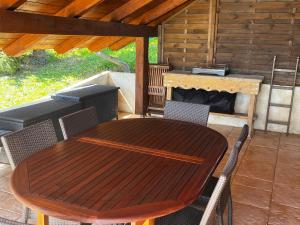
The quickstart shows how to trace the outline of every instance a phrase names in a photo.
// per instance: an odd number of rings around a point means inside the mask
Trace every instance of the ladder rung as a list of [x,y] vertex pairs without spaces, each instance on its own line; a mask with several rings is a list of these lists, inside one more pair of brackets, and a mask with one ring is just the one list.
[[290,73],[294,73],[297,71],[290,69],[274,69],[275,72],[283,72]]
[[269,120],[268,119],[268,123],[275,124],[283,125],[288,126],[288,122],[281,121]]
[[270,106],[277,107],[287,108],[291,108],[291,105],[285,104],[271,103],[270,102]]
[[272,88],[275,89],[288,90],[293,90],[293,87],[291,86],[285,86],[277,85],[273,85]]

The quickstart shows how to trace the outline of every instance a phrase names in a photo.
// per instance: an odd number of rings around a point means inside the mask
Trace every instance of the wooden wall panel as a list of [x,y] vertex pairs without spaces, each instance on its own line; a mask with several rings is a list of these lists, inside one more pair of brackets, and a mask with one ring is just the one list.
[[200,66],[207,63],[208,41],[208,31],[209,9],[209,2],[205,0],[197,0],[190,5],[186,8],[165,22],[163,24],[162,30],[162,34],[163,62],[166,63],[169,59],[169,61],[175,69],[184,70],[188,70],[195,66]]
[[[265,83],[269,82],[274,54],[278,57],[278,66],[283,68],[294,69],[296,61],[296,57],[300,55],[300,1],[278,0],[274,1],[264,0],[259,1],[253,0],[218,0],[216,35],[214,46],[213,62],[220,64],[228,64],[233,73],[261,75],[265,76]],[[167,21],[163,23],[162,41],[163,39],[162,50],[163,60],[166,64],[168,57],[171,64],[177,69],[190,70],[192,67],[204,65],[208,62],[208,36],[209,5],[210,1],[197,0],[185,9]],[[287,85],[293,76],[287,75],[279,74],[276,78],[276,82]],[[297,84],[300,85],[300,75]]]
[[[274,55],[278,55],[278,66],[285,68],[294,69],[296,58],[300,53],[300,25],[300,2],[295,1],[283,0],[274,2],[264,1],[257,2],[253,1],[220,0],[218,18],[217,39],[215,56],[216,62],[221,64],[225,63],[230,65],[232,72],[236,73],[265,75],[265,82],[269,83],[272,65],[272,60]],[[287,84],[293,77],[289,75],[279,74],[276,78],[276,83]]]

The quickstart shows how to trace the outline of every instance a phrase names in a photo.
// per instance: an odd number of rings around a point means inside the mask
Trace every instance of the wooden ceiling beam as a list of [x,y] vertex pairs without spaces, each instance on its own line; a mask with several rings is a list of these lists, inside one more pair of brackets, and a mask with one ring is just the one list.
[[[152,26],[156,26],[166,20],[172,16],[176,14],[185,8],[193,2],[196,0],[188,0],[188,1],[172,10],[149,23],[146,25]],[[116,51],[122,48],[135,41],[137,39],[130,37],[123,37],[125,38],[114,39],[114,42],[111,42],[109,48],[115,51]]]
[[135,114],[141,115],[145,115],[147,111],[148,99],[149,98],[148,93],[148,77],[149,63],[148,58],[149,52],[148,54],[149,46],[149,39],[144,37],[145,38],[141,37],[136,39],[136,75],[135,96]]
[[[28,49],[29,49],[43,39],[47,37],[47,35],[39,35],[25,34],[4,48],[4,51],[9,55],[15,56],[19,55],[23,53]],[[103,2],[105,0],[84,0],[86,1],[78,0],[74,0],[66,6],[64,7],[55,14],[55,16],[66,17],[76,17],[80,16],[93,7]]]
[[[132,24],[140,24],[142,23],[153,26],[157,26],[161,21],[162,16],[165,20],[166,19],[165,15],[169,16],[177,12],[188,5],[189,4],[195,0],[179,0],[175,1],[173,0],[171,1],[166,1],[163,3],[142,15],[130,21],[126,21]],[[124,47],[135,40],[135,38],[125,37],[126,38],[118,37],[120,38],[116,38],[110,42],[108,47],[109,47],[113,50],[118,50]],[[95,44],[94,42],[89,45],[94,47],[89,49],[91,50],[96,51],[102,50],[100,49],[95,48],[96,42]]]
[[1,0],[0,3],[0,9],[3,9],[14,10],[20,6],[28,0]]
[[[122,5],[100,19],[99,21],[119,21],[125,18],[133,13],[137,10],[145,6],[155,0],[130,0],[130,1]],[[54,48],[57,52],[62,54],[76,47],[83,45],[89,41],[91,41],[92,37],[85,37],[81,38],[71,37],[61,43]],[[116,39],[116,37],[113,38],[105,37],[104,36],[103,40],[100,38],[94,38],[96,43],[97,43],[101,46],[108,39]],[[93,48],[93,46],[90,47]]]
[[44,15],[19,12],[14,12],[6,10],[0,10],[0,32],[7,33],[21,33],[36,34],[69,35],[80,35],[103,36],[131,36],[136,37],[153,36],[157,36],[157,29],[154,27],[149,27],[146,25],[135,25],[113,22],[105,22],[71,18]]

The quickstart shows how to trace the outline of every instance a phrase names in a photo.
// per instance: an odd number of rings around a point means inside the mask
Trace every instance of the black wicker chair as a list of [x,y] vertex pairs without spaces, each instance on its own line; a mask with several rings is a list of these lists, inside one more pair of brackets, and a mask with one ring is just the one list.
[[62,131],[65,140],[81,132],[89,129],[96,126],[98,124],[97,113],[95,107],[91,107],[73,113],[65,116],[59,119],[59,121]]
[[216,183],[205,207],[201,204],[199,207],[198,205],[200,200],[196,202],[197,204],[193,204],[183,209],[169,215],[165,216],[155,219],[155,225],[211,225],[216,224],[221,222],[222,217],[219,216],[219,210],[220,206],[227,202],[226,198],[228,198],[228,187],[230,187],[230,183],[232,172],[234,171],[238,158],[239,152],[248,134],[248,127],[246,126],[243,130],[242,134],[231,153],[227,162],[220,177],[218,178]]
[[[217,213],[219,224],[222,225],[224,224],[223,219],[223,215],[227,205],[228,207],[228,224],[231,225],[232,223],[232,204],[231,187],[230,189],[231,181],[231,177],[232,173],[236,166],[238,159],[238,155],[244,143],[248,136],[249,129],[248,125],[244,125],[242,129],[241,133],[234,146],[232,152],[237,153],[237,157],[230,157],[226,163],[232,165],[233,169],[228,175],[229,182],[227,184],[221,197],[219,204],[217,208]],[[212,176],[209,180],[207,185],[201,196],[191,205],[193,207],[203,211],[205,208],[209,200],[218,181],[217,177]]]
[[[58,142],[57,138],[53,124],[51,120],[47,120],[42,122],[8,134],[2,137],[1,138],[4,148],[12,169],[14,169],[20,162],[33,154],[53,145]],[[74,224],[79,225],[80,223],[62,220],[50,217],[50,224],[65,225],[72,225]],[[34,218],[36,214],[33,214],[29,208],[24,207],[24,220],[26,224],[29,218]]]
[[168,119],[179,120],[187,122],[190,122],[206,126],[207,124],[209,113],[210,106],[208,105],[196,104],[183,102],[173,101],[167,101],[164,110],[164,118]]

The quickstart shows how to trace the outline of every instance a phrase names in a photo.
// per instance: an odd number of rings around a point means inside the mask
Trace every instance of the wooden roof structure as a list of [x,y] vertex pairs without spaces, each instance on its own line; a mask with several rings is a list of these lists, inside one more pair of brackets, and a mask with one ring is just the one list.
[[53,49],[60,53],[64,53],[74,48],[86,47],[92,51],[99,51],[104,48],[108,47],[114,50],[120,49],[131,42],[135,41],[135,37],[157,36],[157,31],[156,26],[192,2],[194,0],[0,0],[0,49],[10,56],[19,56],[29,50],[36,49]]

